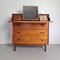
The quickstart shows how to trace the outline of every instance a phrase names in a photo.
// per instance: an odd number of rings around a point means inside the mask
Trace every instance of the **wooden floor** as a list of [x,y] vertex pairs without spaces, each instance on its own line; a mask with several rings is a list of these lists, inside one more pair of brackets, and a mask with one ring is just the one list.
[[42,47],[17,47],[16,51],[14,53],[13,48],[13,46],[12,45],[4,44],[0,44],[0,60],[60,60],[60,45],[55,44],[57,45],[48,45],[47,47],[47,51],[45,53]]

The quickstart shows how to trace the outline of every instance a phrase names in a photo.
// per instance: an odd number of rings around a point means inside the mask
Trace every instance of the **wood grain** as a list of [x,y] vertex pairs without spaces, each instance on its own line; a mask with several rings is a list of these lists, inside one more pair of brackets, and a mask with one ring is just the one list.
[[13,16],[12,15],[12,19],[11,23],[12,21],[13,33],[12,38],[12,42],[14,46],[19,45],[21,45],[26,46],[24,45],[29,46],[31,46],[34,45],[32,46],[36,45],[37,46],[44,45],[44,46],[48,44],[49,42],[49,21],[22,21],[22,17],[23,17],[21,13],[21,15],[19,14],[14,15],[16,14],[12,14]]

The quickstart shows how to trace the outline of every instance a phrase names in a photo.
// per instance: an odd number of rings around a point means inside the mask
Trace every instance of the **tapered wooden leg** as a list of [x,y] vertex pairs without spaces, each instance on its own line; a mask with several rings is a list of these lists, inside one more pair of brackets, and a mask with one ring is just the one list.
[[14,51],[16,51],[16,45],[14,45]]
[[46,51],[46,45],[44,45],[44,51]]

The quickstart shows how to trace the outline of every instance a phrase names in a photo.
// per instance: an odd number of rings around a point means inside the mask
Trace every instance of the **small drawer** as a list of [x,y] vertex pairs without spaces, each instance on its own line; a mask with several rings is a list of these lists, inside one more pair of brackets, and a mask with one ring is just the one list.
[[12,14],[12,20],[14,21],[18,21],[22,20],[22,14]]

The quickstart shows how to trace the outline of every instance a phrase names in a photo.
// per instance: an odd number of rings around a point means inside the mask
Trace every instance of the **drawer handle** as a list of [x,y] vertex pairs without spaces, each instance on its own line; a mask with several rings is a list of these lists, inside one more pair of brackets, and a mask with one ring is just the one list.
[[16,32],[19,33],[21,32]]
[[21,39],[16,39],[19,41]]
[[44,32],[39,32],[42,34],[44,34]]
[[40,39],[42,41],[45,39]]
[[40,23],[41,26],[43,26],[47,23]]

